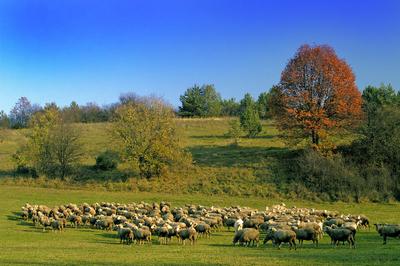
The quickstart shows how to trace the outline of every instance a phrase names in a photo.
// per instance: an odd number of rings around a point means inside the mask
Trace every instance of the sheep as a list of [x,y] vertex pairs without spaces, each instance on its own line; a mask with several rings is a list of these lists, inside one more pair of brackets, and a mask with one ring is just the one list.
[[43,232],[44,232],[46,227],[51,227],[51,222],[49,218],[47,216],[43,215],[39,217],[39,222],[43,227]]
[[64,226],[64,224],[62,220],[60,220],[52,219],[51,222],[51,226],[53,231],[56,230],[60,231],[61,232],[63,230]]
[[236,220],[237,219],[226,217],[225,215],[223,222],[224,226],[228,227],[228,231],[230,231],[230,227],[234,227]]
[[291,250],[293,245],[296,251],[296,248],[297,250],[295,239],[296,241],[296,234],[294,231],[290,230],[284,230],[282,229],[270,228],[267,233],[263,243],[265,244],[270,240],[272,240],[273,244],[274,245],[278,245],[278,249],[280,249],[283,242],[284,243],[289,243],[290,247]]
[[171,225],[165,224],[159,227],[155,227],[154,232],[158,237],[159,243],[162,244],[167,244],[168,242],[168,238],[169,240],[171,239],[170,234],[170,229],[172,229]]
[[394,225],[378,224],[374,224],[378,233],[383,237],[383,244],[386,245],[387,241],[387,237],[400,237],[400,225]]
[[129,228],[124,228],[120,226],[117,231],[117,236],[119,237],[120,241],[120,243],[124,243],[124,240],[126,244],[129,244],[133,242],[133,238],[134,238],[132,230]]
[[331,240],[331,245],[332,243],[335,247],[338,246],[340,240],[341,241],[347,241],[349,244],[350,249],[351,247],[355,248],[355,242],[352,231],[346,228],[332,228],[328,226],[325,226],[324,229],[325,232],[330,236]]
[[[253,228],[258,229],[260,223],[258,219],[251,218],[249,219],[244,220],[243,224],[243,228]],[[263,220],[260,222],[263,223]]]
[[299,222],[298,227],[300,229],[305,229],[310,228],[316,231],[317,234],[319,239],[321,239],[323,236],[323,223],[321,222]]
[[358,226],[356,222],[344,222],[346,223],[342,224],[341,228],[345,228],[350,230],[352,232],[354,240],[355,240],[356,232],[357,232],[357,228]]
[[300,245],[302,246],[304,240],[311,240],[316,247],[318,247],[318,238],[319,234],[318,233],[315,229],[311,228],[298,229],[294,228],[293,230],[296,234],[296,238],[297,238]]
[[196,231],[199,233],[199,236],[203,236],[204,235],[208,238],[210,238],[211,234],[211,229],[210,225],[209,225],[205,223],[200,223],[195,226]]
[[21,217],[24,221],[28,220],[29,216],[29,215],[28,211],[25,210],[21,213]]
[[83,224],[82,219],[82,217],[78,215],[70,215],[68,218],[68,219],[71,224],[71,226],[75,227],[79,227],[78,226]]
[[233,245],[235,245],[240,239],[243,233],[243,229],[240,229],[236,231],[234,235],[233,241]]
[[150,230],[136,227],[133,230],[133,232],[134,240],[137,241],[138,244],[144,244],[144,242],[151,243],[151,234]]
[[338,226],[340,226],[344,224],[344,220],[340,218],[332,218],[327,220],[322,224],[325,226],[330,226],[334,224]]
[[113,222],[108,219],[100,219],[95,222],[95,227],[99,229],[112,230]]
[[236,233],[243,228],[243,221],[240,217],[234,224],[235,233]]
[[359,214],[358,219],[360,222],[360,226],[365,227],[363,228],[368,228],[370,231],[370,223],[369,218],[364,215],[360,215]]
[[259,244],[259,236],[260,234],[258,230],[253,228],[245,228],[239,238],[239,243],[242,245],[246,246],[250,246],[250,243],[253,242],[253,246],[254,246],[256,242],[257,248]]
[[190,228],[186,228],[182,229],[178,226],[176,231],[177,233],[178,238],[179,238],[183,245],[185,245],[185,241],[188,239],[189,240],[191,245],[195,244],[197,233],[194,227],[195,227],[194,223]]

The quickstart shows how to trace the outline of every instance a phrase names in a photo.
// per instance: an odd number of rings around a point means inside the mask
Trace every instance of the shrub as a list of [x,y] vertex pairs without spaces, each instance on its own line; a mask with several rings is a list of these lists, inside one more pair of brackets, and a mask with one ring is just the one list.
[[105,171],[109,170],[113,170],[117,168],[120,159],[118,153],[110,150],[107,150],[103,152],[96,157],[96,161],[95,168],[101,170]]
[[358,200],[362,195],[366,188],[365,180],[359,173],[358,169],[351,164],[347,163],[342,156],[338,154],[327,157],[322,156],[319,152],[311,150],[306,150],[297,160],[295,166],[296,182],[302,183],[311,191],[320,194],[326,193],[329,197],[330,200],[341,200],[348,201],[352,199]]

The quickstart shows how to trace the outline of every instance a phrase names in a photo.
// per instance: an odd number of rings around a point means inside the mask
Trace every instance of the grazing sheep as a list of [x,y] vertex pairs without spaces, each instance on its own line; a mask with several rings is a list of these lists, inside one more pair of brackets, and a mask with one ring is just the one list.
[[44,232],[46,227],[51,227],[51,223],[50,218],[46,217],[48,216],[43,215],[39,217],[39,223],[43,226],[43,230]]
[[360,215],[359,214],[358,219],[361,222],[359,223],[360,225],[361,226],[365,228],[368,228],[370,231],[370,222],[368,217],[364,215]]
[[235,233],[236,233],[240,230],[243,229],[243,221],[240,217],[234,224]]
[[321,222],[301,222],[298,224],[298,228],[301,229],[306,229],[310,228],[316,231],[317,234],[319,239],[321,239],[323,236],[323,223]]
[[238,239],[240,244],[246,246],[250,246],[251,241],[253,243],[253,247],[256,244],[258,248],[259,242],[259,236],[260,234],[258,230],[253,228],[244,228],[243,231]]
[[356,233],[357,231],[357,227],[358,227],[357,223],[353,222],[344,222],[346,223],[342,224],[341,228],[345,228],[350,230],[352,232],[354,240],[355,240]]
[[68,218],[68,220],[71,224],[71,226],[75,227],[79,227],[78,226],[83,224],[82,219],[82,217],[77,215],[70,215]]
[[387,237],[400,237],[400,225],[394,225],[378,224],[374,224],[378,233],[383,237],[383,244],[385,245],[387,242]]
[[230,228],[233,227],[234,227],[236,221],[237,220],[233,218],[229,218],[225,216],[223,222],[224,226],[228,227],[228,231],[230,231]]
[[291,230],[287,230],[272,228],[270,229],[269,229],[264,240],[264,244],[265,244],[270,240],[272,240],[273,245],[278,245],[278,249],[280,249],[283,242],[284,243],[289,243],[290,247],[291,250],[293,245],[296,251],[296,248],[297,250],[295,239],[296,241],[296,233]]
[[132,230],[129,228],[127,228],[119,227],[117,233],[118,236],[120,240],[120,243],[124,243],[129,244],[133,242],[133,238],[134,238]]
[[53,231],[56,230],[60,231],[61,232],[63,230],[64,226],[64,224],[62,220],[58,220],[55,219],[51,220],[51,226]]
[[185,245],[185,241],[188,239],[189,240],[191,245],[192,245],[195,243],[197,235],[197,233],[194,227],[196,225],[192,225],[190,228],[186,228],[182,229],[178,226],[177,230],[176,230],[178,238],[182,241],[182,244]]
[[325,226],[327,226],[336,225],[340,227],[341,226],[344,224],[344,220],[340,218],[332,218],[327,220],[322,224]]
[[339,242],[342,241],[347,241],[349,244],[350,249],[351,247],[355,248],[355,241],[353,236],[353,232],[351,230],[344,228],[333,228],[326,226],[325,228],[324,226],[324,231],[330,236],[331,240],[331,245],[332,243],[335,247],[338,246]]
[[297,238],[300,245],[302,246],[304,240],[311,241],[312,241],[314,245],[318,247],[318,239],[319,235],[317,231],[315,229],[311,228],[306,228],[302,229],[294,229],[294,231],[296,234],[296,238]]
[[[253,228],[258,229],[260,223],[259,220],[251,218],[249,219],[244,220],[243,224],[243,228]],[[263,221],[263,219],[261,223],[265,222]]]
[[211,234],[211,229],[210,225],[209,225],[205,223],[200,223],[195,226],[196,231],[199,233],[199,236],[203,236],[203,235],[207,237],[208,238],[210,238]]
[[106,230],[107,230],[111,231],[113,226],[113,225],[112,221],[111,221],[107,219],[100,219],[95,222],[95,227],[99,229]]
[[239,242],[240,239],[243,233],[243,229],[239,229],[241,230],[236,231],[233,239],[233,245],[234,245],[238,242]]
[[133,232],[134,240],[139,244],[144,244],[144,242],[151,243],[151,231],[147,229],[139,228],[135,227],[133,230]]
[[171,239],[170,233],[170,229],[172,229],[172,227],[170,225],[166,224],[162,225],[164,226],[156,227],[154,230],[155,235],[157,235],[160,244],[166,244],[169,242],[167,241]]

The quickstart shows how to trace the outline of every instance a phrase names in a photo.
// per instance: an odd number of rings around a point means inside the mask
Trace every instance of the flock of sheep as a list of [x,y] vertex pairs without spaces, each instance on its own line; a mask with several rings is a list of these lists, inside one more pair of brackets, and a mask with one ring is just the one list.
[[[165,202],[149,204],[144,202],[125,204],[103,202],[99,203],[77,205],[72,203],[51,208],[44,205],[35,205],[25,204],[22,208],[22,219],[32,221],[37,226],[41,226],[45,232],[46,228],[61,231],[69,224],[73,227],[91,226],[93,228],[115,231],[121,243],[132,244],[151,243],[152,236],[158,236],[159,244],[168,244],[175,238],[184,245],[188,241],[193,245],[199,237],[210,238],[212,232],[220,230],[225,226],[229,229],[234,228],[233,246],[238,243],[245,246],[259,245],[260,233],[265,234],[264,245],[270,240],[274,246],[281,247],[282,243],[287,243],[296,249],[296,240],[302,245],[304,241],[312,241],[316,247],[325,233],[330,237],[332,245],[336,246],[341,242],[347,242],[349,246],[355,248],[356,232],[360,227],[369,228],[371,222],[365,215],[344,215],[334,211],[320,210],[309,208],[286,207],[284,203],[267,208],[263,212],[252,208],[235,206],[222,208],[188,204],[183,207],[171,207],[170,203]],[[383,238],[385,245],[387,237],[400,237],[400,225],[375,224],[376,230]]]

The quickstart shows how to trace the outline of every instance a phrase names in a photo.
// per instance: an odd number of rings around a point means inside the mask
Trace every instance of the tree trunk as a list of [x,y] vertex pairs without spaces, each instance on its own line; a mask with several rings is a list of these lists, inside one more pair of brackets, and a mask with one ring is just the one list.
[[312,137],[311,135],[312,139],[312,144],[314,144],[318,146],[319,144],[319,135],[317,131],[312,130]]

